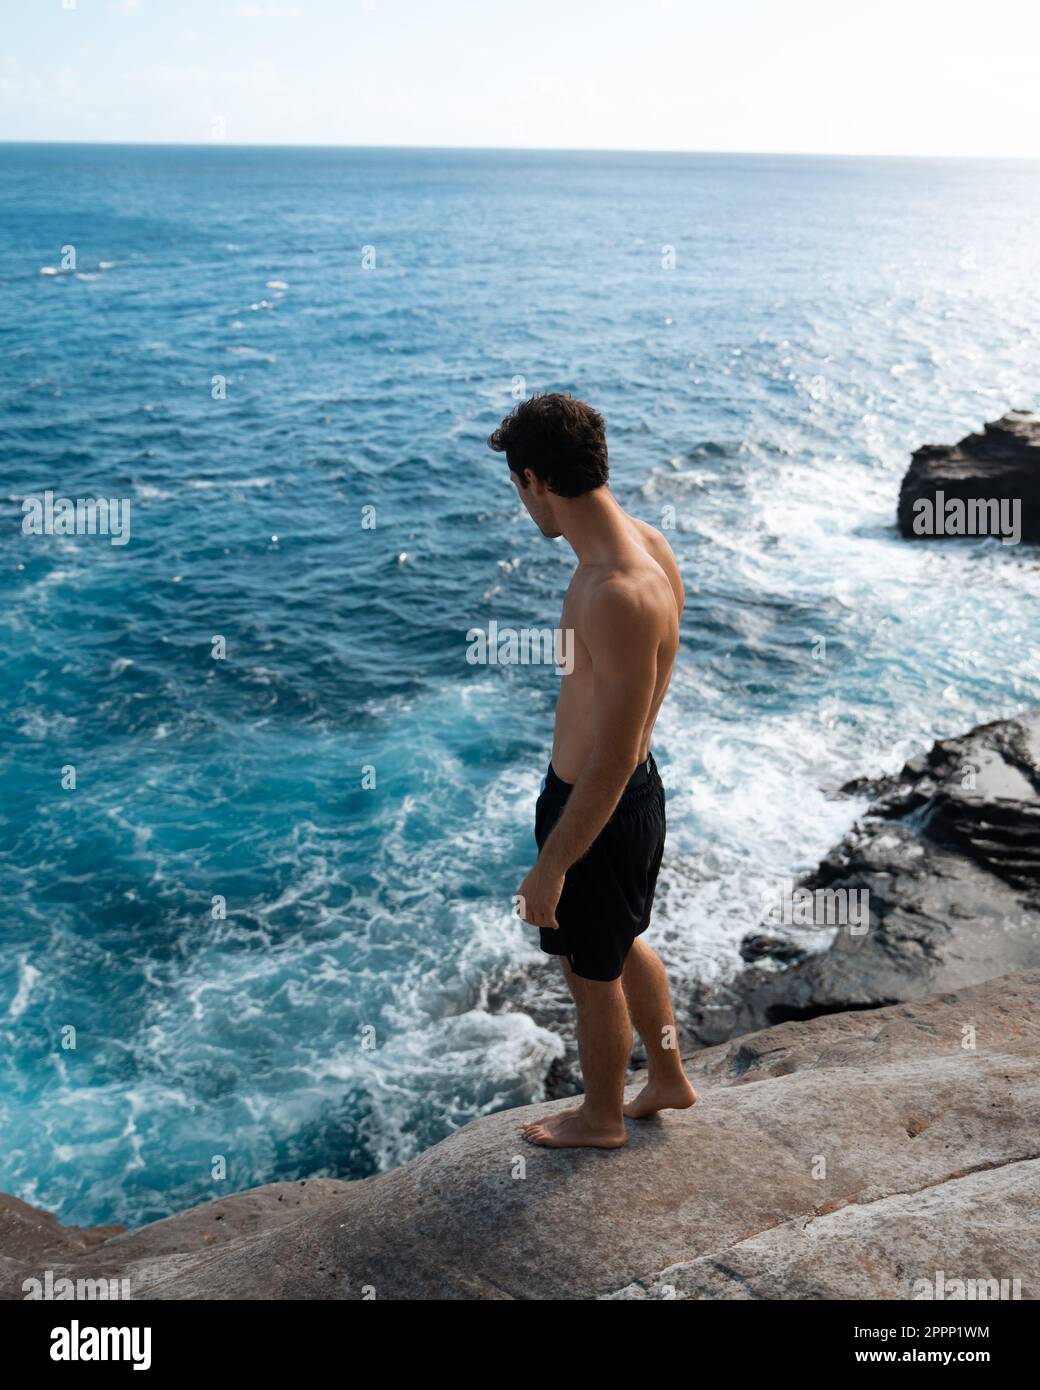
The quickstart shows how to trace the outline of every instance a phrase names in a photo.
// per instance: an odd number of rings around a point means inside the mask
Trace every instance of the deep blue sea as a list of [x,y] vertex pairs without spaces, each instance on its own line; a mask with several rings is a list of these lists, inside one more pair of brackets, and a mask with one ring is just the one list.
[[[681,655],[654,744],[669,794],[669,842],[652,940],[682,985],[729,971],[771,885],[810,866],[844,833],[864,804],[827,796],[848,777],[894,768],[933,739],[1036,702],[1038,551],[986,541],[908,544],[893,529],[897,487],[914,446],[954,439],[1009,409],[1040,404],[1040,163],[453,151],[0,146],[0,654],[0,903],[0,1187],[76,1223],[141,1222],[254,1183],[320,1174],[361,1177],[404,1161],[476,1115],[536,1098],[559,1042],[525,1015],[488,1012],[488,985],[534,960],[533,932],[508,918],[509,899],[533,856],[532,809],[548,756],[557,677],[551,667],[469,665],[465,632],[475,625],[554,626],[572,563],[568,551],[536,533],[485,438],[521,392],[568,390],[606,414],[614,488],[625,507],[656,525],[667,519],[688,589]],[[131,499],[131,541],[21,534],[23,497],[55,493]]]

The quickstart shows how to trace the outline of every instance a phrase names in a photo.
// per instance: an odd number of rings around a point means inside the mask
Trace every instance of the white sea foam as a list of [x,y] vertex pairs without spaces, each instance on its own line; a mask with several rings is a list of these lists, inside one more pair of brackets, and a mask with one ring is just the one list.
[[21,1017],[28,1007],[30,999],[36,985],[42,978],[41,972],[29,962],[25,956],[20,956],[18,962],[19,975],[17,989],[7,1011],[7,1016],[10,1021],[14,1021]]
[[245,357],[251,360],[264,361],[271,363],[277,362],[277,354],[267,353],[247,345],[236,345],[227,350],[232,354]]
[[271,478],[257,477],[249,477],[238,479],[202,479],[196,478],[190,479],[188,485],[192,488],[198,490],[227,489],[260,489],[275,486],[275,480]]

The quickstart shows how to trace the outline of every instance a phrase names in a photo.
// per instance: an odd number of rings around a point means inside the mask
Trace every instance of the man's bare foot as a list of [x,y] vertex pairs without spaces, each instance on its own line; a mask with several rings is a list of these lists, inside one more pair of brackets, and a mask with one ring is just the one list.
[[625,1117],[635,1119],[647,1118],[665,1109],[687,1109],[697,1102],[698,1096],[691,1084],[684,1077],[664,1083],[647,1084],[634,1100],[624,1106]]
[[547,1147],[583,1147],[618,1148],[626,1144],[626,1136],[622,1121],[615,1126],[607,1126],[589,1121],[583,1107],[554,1114],[524,1125],[522,1130],[523,1136],[528,1142]]

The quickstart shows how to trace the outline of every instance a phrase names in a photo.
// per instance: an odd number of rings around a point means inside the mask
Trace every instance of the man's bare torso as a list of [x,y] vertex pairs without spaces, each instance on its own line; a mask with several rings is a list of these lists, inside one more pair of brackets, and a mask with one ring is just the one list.
[[646,628],[657,636],[654,691],[642,732],[640,758],[648,757],[653,728],[671,676],[679,639],[679,618],[685,598],[680,574],[668,542],[654,527],[628,516],[628,535],[609,563],[579,564],[565,596],[560,627],[573,632],[573,669],[562,678],[557,706],[552,755],[552,766],[563,781],[575,782],[593,748],[594,728],[595,676],[590,655],[583,639],[584,616],[591,596],[604,583],[624,587],[639,599]]

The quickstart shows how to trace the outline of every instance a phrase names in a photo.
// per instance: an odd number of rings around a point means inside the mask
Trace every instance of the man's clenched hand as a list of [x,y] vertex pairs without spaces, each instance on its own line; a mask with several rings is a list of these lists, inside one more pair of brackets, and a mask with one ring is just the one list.
[[564,876],[548,872],[536,862],[517,891],[519,914],[522,920],[531,925],[555,930],[560,927],[554,914],[564,886]]

